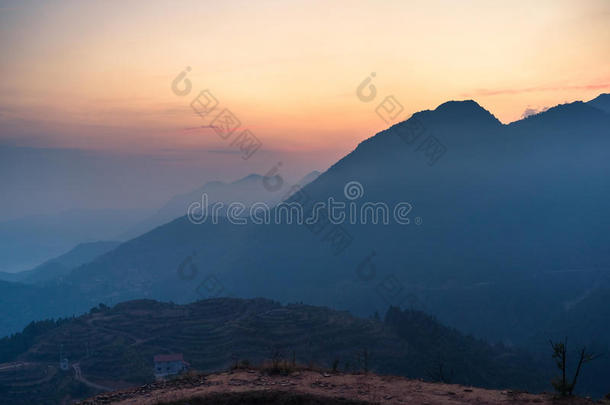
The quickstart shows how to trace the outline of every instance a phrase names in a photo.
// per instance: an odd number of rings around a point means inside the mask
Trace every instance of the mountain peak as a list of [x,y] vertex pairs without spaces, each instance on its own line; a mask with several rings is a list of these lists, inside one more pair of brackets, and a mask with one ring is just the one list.
[[234,184],[243,184],[262,181],[263,177],[263,176],[259,174],[253,173],[244,177],[233,182],[231,183]]
[[610,100],[610,93],[602,93],[595,98],[589,101],[589,102],[593,102],[597,100]]
[[479,109],[484,110],[477,102],[471,99],[466,100],[450,100],[439,105],[434,111],[441,111],[447,109],[455,108],[468,109]]
[[448,101],[438,106],[433,112],[434,113],[444,120],[451,119],[457,119],[464,121],[482,122],[497,125],[502,125],[496,117],[473,100],[463,100],[461,101]]
[[603,93],[591,100],[586,103],[587,104],[594,107],[599,109],[607,113],[610,113],[610,93]]

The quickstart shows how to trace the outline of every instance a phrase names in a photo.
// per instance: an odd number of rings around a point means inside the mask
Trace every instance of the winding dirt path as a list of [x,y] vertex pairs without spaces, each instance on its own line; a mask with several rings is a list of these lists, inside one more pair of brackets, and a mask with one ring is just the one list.
[[108,392],[114,390],[111,388],[109,388],[92,382],[88,380],[83,376],[81,368],[79,363],[73,363],[72,366],[75,372],[75,379],[80,382],[87,385],[92,388],[102,391]]

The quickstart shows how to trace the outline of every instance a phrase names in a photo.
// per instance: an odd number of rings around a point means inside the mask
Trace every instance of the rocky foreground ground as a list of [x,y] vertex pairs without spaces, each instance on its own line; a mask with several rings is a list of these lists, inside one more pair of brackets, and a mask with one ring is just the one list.
[[192,375],[173,380],[160,382],[126,390],[102,394],[79,403],[83,405],[116,404],[162,404],[173,405],[238,404],[242,405],[255,404],[384,404],[401,405],[466,404],[556,404],[575,405],[601,403],[610,405],[610,400],[606,399],[595,401],[583,398],[556,398],[551,394],[535,394],[506,390],[491,390],[466,386],[426,382],[398,377],[367,374],[338,374],[309,371],[300,371],[285,375],[271,375],[255,370],[240,370],[206,375]]

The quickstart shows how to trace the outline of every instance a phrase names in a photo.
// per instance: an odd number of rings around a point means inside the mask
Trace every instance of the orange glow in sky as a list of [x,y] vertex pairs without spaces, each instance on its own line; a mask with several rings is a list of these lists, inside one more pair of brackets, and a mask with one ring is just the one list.
[[[0,3],[0,124],[19,129],[18,142],[47,146],[128,150],[227,146],[210,130],[190,130],[202,124],[188,105],[200,90],[207,89],[270,149],[307,152],[324,151],[333,156],[348,153],[359,142],[388,126],[374,112],[375,107],[386,95],[392,95],[404,106],[400,121],[418,110],[431,109],[448,100],[474,99],[505,123],[519,119],[526,108],[538,109],[576,100],[588,100],[610,89],[610,2],[602,0],[553,0],[500,2],[485,0],[363,1],[154,1],[88,2],[76,1],[7,1]],[[375,103],[364,103],[356,97],[356,87],[373,72],[378,95]],[[189,65],[193,91],[181,98],[171,91],[171,81]],[[0,138],[15,135],[4,130]]]

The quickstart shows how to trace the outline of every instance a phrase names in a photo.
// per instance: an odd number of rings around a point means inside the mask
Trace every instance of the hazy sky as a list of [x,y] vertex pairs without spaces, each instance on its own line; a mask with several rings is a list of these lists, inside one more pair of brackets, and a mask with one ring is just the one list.
[[[451,99],[474,99],[506,123],[519,119],[526,108],[537,109],[569,101],[590,99],[610,89],[610,0],[491,1],[487,0],[363,1],[89,1],[17,0],[0,2],[0,145],[107,150],[183,159],[185,151],[213,151],[202,158],[202,178],[226,177],[227,159],[237,162],[241,173],[260,171],[285,155],[294,163],[294,173],[324,168],[353,149],[361,141],[387,126],[375,113],[375,108],[387,95],[393,95],[404,107],[400,120]],[[246,162],[229,153],[229,141],[222,140],[210,129],[198,128],[202,123],[188,105],[202,89],[209,89],[223,108],[229,108],[263,143],[263,152]],[[356,97],[356,87],[374,71],[377,99],[366,104]],[[170,90],[172,80],[189,65],[192,92],[180,98]]]

